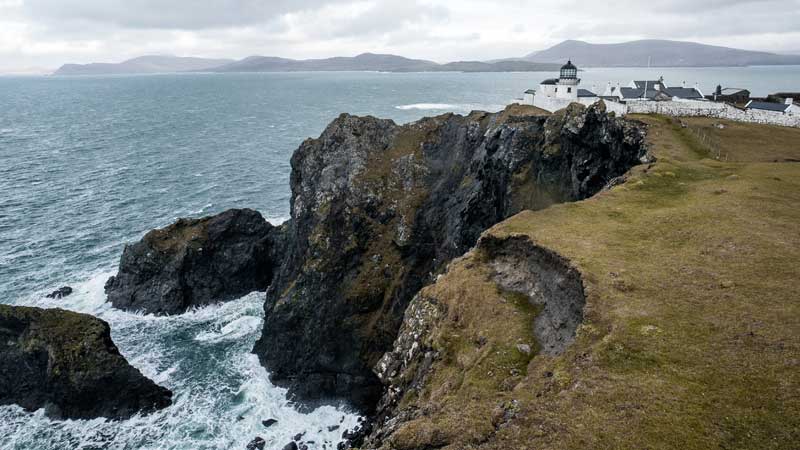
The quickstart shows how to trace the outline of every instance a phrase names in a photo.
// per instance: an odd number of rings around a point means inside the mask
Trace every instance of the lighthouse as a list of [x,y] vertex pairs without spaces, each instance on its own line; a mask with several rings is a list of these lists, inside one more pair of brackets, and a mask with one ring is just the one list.
[[578,69],[570,60],[565,65],[561,67],[559,79],[556,82],[554,92],[554,97],[559,99],[577,101],[578,97],[578,92],[580,81],[578,77]]

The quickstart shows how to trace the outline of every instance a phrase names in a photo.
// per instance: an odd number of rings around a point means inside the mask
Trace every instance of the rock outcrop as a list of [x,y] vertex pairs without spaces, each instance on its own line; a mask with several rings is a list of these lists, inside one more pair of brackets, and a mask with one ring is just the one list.
[[107,281],[105,288],[109,300],[116,308],[165,315],[182,313],[191,307],[235,299],[254,291],[265,290],[271,282],[274,267],[283,246],[281,228],[272,226],[256,211],[245,209],[233,209],[215,216],[198,219],[181,219],[166,228],[151,231],[139,242],[125,247],[120,261],[118,274]]
[[44,409],[49,417],[59,419],[88,419],[102,417],[113,419],[125,419],[137,413],[147,413],[170,405],[172,393],[143,376],[138,370],[128,364],[112,341],[108,324],[91,316],[57,309],[49,310],[35,308],[0,305],[0,405],[16,404],[27,410]]
[[[516,303],[521,312],[526,311],[533,317],[527,327],[533,331],[534,348],[528,343],[504,342],[504,337],[488,330],[488,320],[475,324],[459,310],[469,300],[453,295],[462,279],[450,272],[414,298],[407,309],[402,327],[391,351],[387,352],[375,367],[375,372],[386,387],[369,429],[353,437],[351,443],[361,448],[406,448],[407,436],[397,437],[398,431],[414,421],[426,421],[425,412],[434,410],[439,397],[446,397],[448,390],[458,391],[454,384],[431,379],[436,371],[446,372],[449,366],[456,365],[463,374],[479,373],[477,378],[485,382],[494,374],[485,374],[486,367],[493,367],[488,355],[518,352],[522,368],[536,353],[550,357],[562,354],[574,341],[577,329],[583,320],[583,311],[586,300],[581,274],[569,261],[551,250],[538,246],[524,235],[499,238],[488,233],[481,238],[475,249],[453,264],[455,272],[467,273],[478,278],[485,274],[487,282],[494,285],[494,291]],[[450,445],[460,449],[464,443],[458,441],[469,434],[467,430],[483,428],[465,420],[462,424],[452,425],[438,436],[419,437],[432,440],[418,448],[427,448]],[[462,347],[449,342],[453,333],[471,335],[470,325],[476,325],[493,339],[479,336],[472,346]],[[513,404],[504,406],[498,411],[486,411],[483,421],[497,427],[514,408]],[[497,391],[506,391],[517,382],[520,369],[514,367]],[[480,353],[481,357],[469,357],[470,350]],[[486,426],[482,433],[491,433],[491,426]]]
[[316,139],[305,141],[292,157],[292,199],[285,258],[266,294],[264,331],[254,350],[277,384],[288,386],[298,400],[311,401],[343,397],[366,412],[374,409],[383,387],[372,369],[393,345],[409,302],[422,287],[432,282],[449,261],[470,249],[484,230],[524,209],[541,209],[553,204],[584,199],[600,191],[607,183],[648,158],[643,125],[606,115],[602,104],[586,109],[577,104],[551,116],[537,114],[533,108],[513,106],[497,114],[475,112],[465,117],[453,113],[400,126],[389,120],[341,115]]

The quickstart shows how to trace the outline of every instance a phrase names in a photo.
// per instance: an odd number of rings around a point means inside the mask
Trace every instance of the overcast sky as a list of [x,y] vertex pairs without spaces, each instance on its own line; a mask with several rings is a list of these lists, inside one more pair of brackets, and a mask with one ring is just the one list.
[[55,68],[64,63],[113,62],[146,54],[240,58],[255,54],[301,58],[354,55],[363,52],[383,52],[441,61],[500,58],[524,55],[570,38],[602,43],[648,38],[687,40],[748,49],[800,53],[800,0],[663,0],[648,2],[629,0],[606,2],[594,0],[267,0],[0,0],[0,71],[34,67]]

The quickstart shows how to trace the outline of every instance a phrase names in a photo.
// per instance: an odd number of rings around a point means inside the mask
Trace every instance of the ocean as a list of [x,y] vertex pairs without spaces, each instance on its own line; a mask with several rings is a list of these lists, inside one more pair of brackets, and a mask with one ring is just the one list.
[[[64,308],[95,315],[111,323],[113,339],[129,361],[146,375],[175,392],[174,406],[158,413],[121,422],[93,421],[50,421],[41,411],[28,413],[15,406],[0,407],[0,449],[243,449],[256,435],[265,438],[268,448],[281,447],[295,434],[305,432],[312,449],[333,448],[344,429],[354,427],[358,418],[344,405],[323,407],[307,414],[298,413],[286,399],[286,391],[269,384],[266,372],[249,352],[261,330],[263,293],[255,293],[230,303],[207,307],[176,317],[155,317],[115,310],[105,303],[103,284],[113,274],[125,243],[137,240],[148,230],[169,224],[179,217],[198,217],[237,207],[255,208],[274,224],[289,218],[289,156],[305,138],[317,136],[341,112],[382,117],[405,122],[450,111],[499,110],[553,73],[499,73],[495,74],[277,73],[271,74],[197,74],[89,77],[0,77],[0,303]],[[581,72],[583,87],[663,76],[669,85],[698,84],[708,94],[717,86],[749,88],[755,96],[781,91],[800,91],[800,66],[690,69],[592,69]],[[65,284],[73,287],[76,293],[62,300],[47,300],[44,295]],[[260,421],[276,418],[279,424],[266,429]]]

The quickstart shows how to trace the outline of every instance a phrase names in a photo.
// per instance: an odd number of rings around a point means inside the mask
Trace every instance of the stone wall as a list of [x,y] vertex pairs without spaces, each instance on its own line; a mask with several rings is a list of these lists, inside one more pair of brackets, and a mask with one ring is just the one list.
[[[566,108],[572,101],[537,95],[538,96],[533,96],[533,106],[552,112]],[[618,116],[622,116],[627,113],[627,109],[625,105],[614,102],[605,102],[607,112],[613,112]],[[597,103],[598,99],[594,97],[590,98],[578,98],[577,102],[587,106]]]
[[631,114],[659,114],[684,117],[710,117],[752,123],[767,124],[791,127],[800,127],[800,116],[783,114],[765,111],[751,110],[744,111],[727,104],[701,101],[672,101],[662,102],[641,101],[627,103],[627,112]]
[[[629,114],[660,114],[679,117],[709,117],[743,122],[774,125],[800,128],[800,115],[779,113],[755,110],[741,110],[725,103],[691,100],[674,100],[661,102],[649,101],[629,101],[625,104],[609,101],[605,102],[607,111],[622,116]],[[570,102],[566,100],[551,98],[543,96],[533,96],[532,105],[551,112],[566,108]],[[587,106],[598,101],[594,98],[579,98],[578,102]]]

